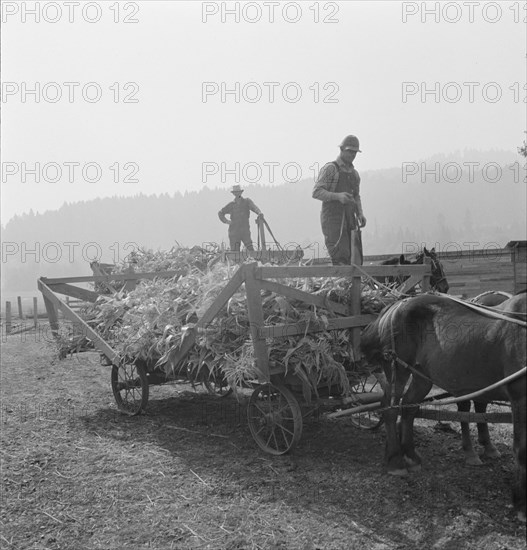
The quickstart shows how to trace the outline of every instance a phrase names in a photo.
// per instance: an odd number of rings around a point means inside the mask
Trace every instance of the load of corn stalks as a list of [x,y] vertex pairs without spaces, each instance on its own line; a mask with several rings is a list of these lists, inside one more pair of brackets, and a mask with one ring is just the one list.
[[[217,254],[205,254],[200,248],[186,249],[180,247],[167,253],[140,251],[135,254],[134,268],[137,272],[152,271],[177,270],[179,274],[169,279],[140,280],[134,290],[100,296],[96,303],[84,312],[85,319],[107,342],[120,355],[134,361],[142,361],[150,370],[158,363],[168,378],[178,375],[170,361],[162,361],[171,349],[179,346],[186,329],[194,324],[210,306],[239,266],[219,262]],[[354,374],[359,377],[357,358],[352,347],[350,330],[308,332],[309,325],[327,326],[328,318],[336,316],[332,311],[265,291],[262,296],[265,324],[300,323],[307,327],[305,334],[268,340],[269,360],[284,366],[286,373],[293,373],[301,381],[305,392],[316,391],[321,382],[348,391]],[[244,287],[242,285],[211,323],[199,331],[197,339],[184,362],[185,375],[197,381],[206,376],[218,376],[236,390],[257,377]],[[297,278],[279,281],[306,292],[324,294],[328,300],[349,305],[350,280],[331,278]],[[363,313],[376,313],[397,299],[394,294],[363,284],[361,306]]]
[[[218,246],[211,243],[207,249],[197,246],[186,248],[178,245],[167,251],[152,251],[145,248],[139,248],[133,251],[119,264],[111,266],[107,273],[120,274],[138,272],[142,273],[149,272],[174,271],[179,275],[185,275],[192,267],[203,271],[218,260],[220,250]],[[110,285],[104,282],[96,282],[93,289],[102,294],[110,294],[125,289],[125,283],[114,283]]]

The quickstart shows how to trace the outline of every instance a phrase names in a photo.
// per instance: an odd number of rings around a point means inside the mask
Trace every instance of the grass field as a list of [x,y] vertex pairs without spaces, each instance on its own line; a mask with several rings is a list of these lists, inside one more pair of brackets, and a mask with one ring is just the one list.
[[416,441],[424,460],[422,472],[405,478],[392,478],[383,471],[384,433],[358,430],[347,420],[330,421],[322,418],[305,423],[303,438],[293,455],[274,458],[260,451],[252,439],[245,418],[246,404],[232,398],[218,399],[184,385],[152,386],[147,414],[129,418],[117,412],[110,386],[110,368],[100,366],[97,353],[84,353],[59,361],[51,344],[33,332],[3,337],[1,371],[2,480],[1,547],[7,549],[189,549],[361,549],[513,550],[525,548],[525,526],[516,522],[509,497],[514,468],[510,425],[494,425],[490,432],[503,457],[479,467],[465,467],[460,445],[459,426],[452,424],[452,430],[436,431],[433,421],[417,421]]

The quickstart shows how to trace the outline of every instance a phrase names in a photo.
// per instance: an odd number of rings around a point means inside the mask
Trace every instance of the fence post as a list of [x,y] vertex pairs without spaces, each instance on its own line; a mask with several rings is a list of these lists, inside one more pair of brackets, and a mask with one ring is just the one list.
[[22,306],[22,300],[20,296],[17,297],[18,310],[18,314],[20,319],[23,320],[24,318]]
[[44,301],[51,330],[54,337],[57,338],[59,334],[59,326],[58,313],[57,309],[51,300],[44,295]]
[[6,313],[6,333],[10,333],[12,329],[12,320],[11,303],[10,301],[6,301],[6,309],[5,307]]
[[[136,287],[138,283],[138,279],[129,279],[125,281],[124,290],[128,292],[133,291]],[[133,274],[135,273],[134,269],[132,265],[128,265],[130,266],[126,269],[125,273]]]
[[34,327],[37,328],[38,326],[38,302],[37,297],[33,297],[33,309]]
[[262,303],[260,280],[256,279],[255,274],[256,263],[244,264],[245,285],[247,300],[247,305],[251,338],[253,343],[254,355],[256,366],[259,372],[259,382],[270,382],[270,378],[267,343],[265,338],[261,336],[260,329],[264,327],[265,322]]
[[[356,269],[352,278],[351,297],[351,315],[353,316],[361,314],[361,276],[356,276]],[[353,359],[358,362],[360,355],[360,341],[361,327],[355,327],[351,329],[353,353],[354,355]]]

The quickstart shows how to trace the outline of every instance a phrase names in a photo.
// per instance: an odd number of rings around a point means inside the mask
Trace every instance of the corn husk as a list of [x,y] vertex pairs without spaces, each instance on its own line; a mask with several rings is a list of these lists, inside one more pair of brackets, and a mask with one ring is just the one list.
[[[181,274],[169,279],[141,280],[134,290],[101,296],[85,314],[86,320],[107,342],[115,351],[133,360],[141,360],[152,370],[158,362],[168,377],[175,376],[174,365],[159,360],[179,347],[186,329],[192,326],[207,310],[227,283],[233,272],[233,267],[218,261],[217,254],[206,258],[199,250],[178,248],[165,253],[136,252],[135,264],[138,271],[160,271],[178,268]],[[270,363],[283,366],[284,375],[291,374],[299,382],[306,397],[316,393],[320,385],[337,387],[346,394],[351,384],[361,376],[361,365],[356,360],[358,350],[353,350],[349,330],[329,331],[310,333],[308,328],[314,324],[327,326],[329,318],[336,316],[331,310],[313,306],[297,300],[289,300],[272,292],[262,292],[262,303],[266,325],[286,323],[302,323],[307,327],[305,333],[293,337],[269,339],[267,343]],[[180,367],[192,380],[200,380],[207,376],[219,376],[236,389],[257,378],[245,292],[243,284],[212,322],[198,333],[196,341]],[[342,278],[296,278],[279,281],[300,290],[323,295],[329,300],[349,305],[350,281]],[[362,313],[377,313],[398,298],[385,290],[380,291],[365,284],[362,290]]]

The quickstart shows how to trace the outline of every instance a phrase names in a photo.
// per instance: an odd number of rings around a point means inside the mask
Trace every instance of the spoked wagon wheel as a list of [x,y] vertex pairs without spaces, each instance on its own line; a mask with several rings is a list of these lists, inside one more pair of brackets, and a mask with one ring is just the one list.
[[211,372],[204,375],[203,384],[207,390],[209,394],[218,397],[226,397],[232,394],[233,390],[229,385],[223,375],[219,370],[216,369]]
[[268,383],[258,386],[251,395],[247,411],[249,428],[253,437],[258,445],[266,452],[275,455],[282,455],[293,449],[300,439],[302,431],[302,413],[298,402],[292,393],[284,385]]
[[118,365],[113,365],[111,375],[111,383],[114,396],[119,410],[131,416],[137,415],[146,408],[149,395],[149,386],[146,372],[144,366],[139,363],[132,364],[126,363],[122,363]]
[[[383,414],[374,410],[372,411],[363,411],[365,412],[350,415],[351,422],[355,427],[366,430],[373,430],[377,429],[383,424]],[[354,393],[357,394],[358,400],[360,400],[360,395],[375,392],[380,392],[381,388],[380,384],[374,376],[369,376],[371,377],[361,379],[359,383],[355,385],[351,388]]]

